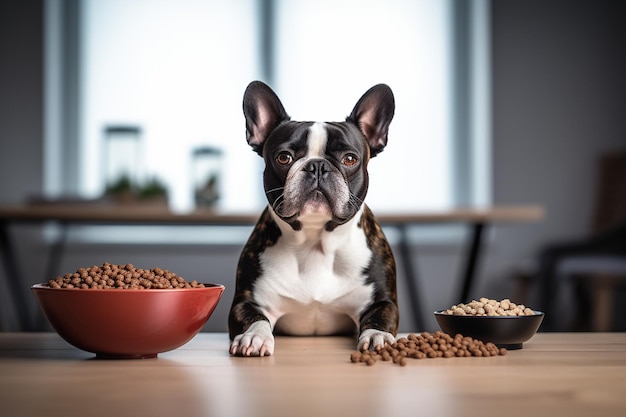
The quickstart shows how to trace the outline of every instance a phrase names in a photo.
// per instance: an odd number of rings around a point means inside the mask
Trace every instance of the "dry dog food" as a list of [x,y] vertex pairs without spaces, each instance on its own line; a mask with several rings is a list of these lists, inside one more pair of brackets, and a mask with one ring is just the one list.
[[63,276],[59,276],[48,282],[48,286],[52,288],[108,289],[161,289],[184,288],[193,288],[204,287],[204,284],[195,281],[187,282],[181,277],[169,271],[158,268],[146,269],[136,268],[133,264],[118,265],[105,263],[101,266],[94,266],[87,268],[80,268],[74,273],[69,273]]
[[490,342],[485,343],[479,340],[457,334],[454,337],[441,331],[431,333],[425,332],[418,335],[411,333],[406,337],[400,338],[393,344],[386,343],[383,349],[376,351],[356,351],[351,354],[350,359],[352,363],[364,363],[369,366],[373,365],[379,360],[390,361],[401,366],[406,366],[406,359],[411,359],[466,357],[483,357],[503,355],[507,352],[505,348],[499,348],[494,344]]
[[449,309],[442,311],[444,314],[457,315],[491,316],[517,316],[534,315],[535,313],[532,309],[527,307],[522,304],[515,304],[508,299],[504,299],[500,301],[484,298],[480,298],[479,301],[474,300],[467,304],[458,304],[453,306]]

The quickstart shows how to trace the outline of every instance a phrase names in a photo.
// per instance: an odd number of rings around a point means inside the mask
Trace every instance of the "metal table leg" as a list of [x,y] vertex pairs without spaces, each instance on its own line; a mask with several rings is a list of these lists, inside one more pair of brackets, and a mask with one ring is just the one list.
[[[45,275],[41,282],[48,282],[48,280],[55,278],[59,271],[59,266],[64,253],[67,240],[68,232],[70,225],[64,222],[59,222],[59,234],[51,245],[49,250],[48,259],[45,271]],[[46,325],[47,321],[42,311],[40,309],[38,314],[35,319],[35,323],[36,329],[41,329]]]
[[28,307],[28,303],[25,296],[25,292],[21,288],[24,283],[23,277],[19,269],[13,242],[11,241],[9,233],[9,221],[0,221],[0,253],[6,274],[9,292],[12,298],[17,313],[18,321],[21,330],[26,331],[32,330],[31,324],[30,313]]
[[59,222],[59,234],[55,241],[51,244],[46,270],[45,269],[46,275],[43,282],[46,282],[51,279],[55,278],[58,273],[60,262],[62,258],[67,240],[68,230],[70,226],[64,222]]
[[473,283],[482,244],[482,235],[486,224],[478,222],[473,224],[465,260],[465,267],[462,271],[463,274],[462,279],[462,286],[458,302],[462,302],[464,303],[469,301],[469,294]]
[[407,285],[416,328],[420,331],[426,330],[421,308],[421,298],[417,273],[413,262],[411,256],[407,233],[407,225],[399,225],[398,227],[400,234],[399,244],[398,244],[400,256],[403,267]]

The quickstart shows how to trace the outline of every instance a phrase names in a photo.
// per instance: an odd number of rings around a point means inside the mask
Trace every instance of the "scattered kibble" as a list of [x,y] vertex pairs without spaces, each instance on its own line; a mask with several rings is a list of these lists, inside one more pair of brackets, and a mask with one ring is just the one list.
[[507,299],[499,301],[492,299],[488,299],[483,297],[478,300],[473,300],[466,304],[461,303],[453,306],[449,309],[441,311],[442,313],[452,315],[459,315],[463,316],[467,315],[476,316],[522,316],[535,315],[536,313],[531,309],[522,304],[517,304]]
[[133,264],[118,265],[105,263],[101,266],[94,266],[87,268],[79,268],[76,272],[67,274],[63,276],[59,276],[48,282],[48,287],[53,288],[103,289],[161,289],[184,288],[197,288],[204,287],[204,284],[195,281],[187,282],[181,277],[169,271],[158,268],[146,269],[136,268]]
[[407,366],[407,359],[445,358],[460,357],[488,357],[502,355],[506,355],[507,351],[505,348],[499,348],[493,343],[489,342],[485,343],[479,340],[459,334],[452,336],[441,331],[437,331],[433,333],[426,332],[419,334],[410,334],[406,337],[399,338],[394,344],[385,343],[384,348],[374,351],[365,350],[352,352],[350,357],[351,363],[364,363],[368,366],[372,366],[378,361],[390,361],[401,366]]

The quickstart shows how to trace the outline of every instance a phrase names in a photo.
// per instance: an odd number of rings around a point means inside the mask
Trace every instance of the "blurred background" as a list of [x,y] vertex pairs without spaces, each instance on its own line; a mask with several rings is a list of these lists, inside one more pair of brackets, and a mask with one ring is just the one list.
[[[344,120],[360,96],[373,85],[384,81],[394,90],[397,108],[387,149],[370,163],[370,190],[366,202],[377,212],[391,213],[493,205],[540,204],[547,212],[542,222],[492,226],[471,297],[509,298],[542,308],[548,302],[554,309],[550,330],[626,330],[626,316],[617,307],[623,303],[626,272],[624,233],[613,234],[598,250],[588,239],[623,225],[626,189],[623,162],[614,162],[609,189],[600,168],[605,155],[622,155],[626,146],[626,118],[622,112],[626,89],[624,2],[605,0],[346,0],[342,1],[266,0],[7,0],[0,3],[0,205],[64,199],[93,201],[106,197],[165,205],[179,214],[205,207],[227,213],[260,213],[265,203],[261,183],[262,161],[246,144],[241,101],[248,82],[258,79],[272,85],[293,119]],[[224,283],[227,292],[204,330],[225,331],[239,253],[252,227],[84,227],[72,228],[58,274],[105,262],[169,269],[189,280]],[[438,225],[411,229],[411,255],[417,264],[427,329],[415,329],[401,268],[398,273],[402,332],[436,329],[430,312],[454,304],[467,230],[457,225]],[[43,280],[55,227],[22,224],[6,226],[28,287]],[[0,267],[0,331],[23,330],[15,313],[15,304],[6,287],[7,269]],[[561,243],[582,242],[573,253],[594,252],[594,260],[560,268]],[[611,207],[610,223],[597,219],[606,199]],[[541,285],[546,273],[555,274],[555,291]],[[595,314],[609,315],[600,327],[590,318]],[[26,308],[39,315],[34,297]],[[397,240],[393,230],[386,230],[393,245]],[[47,330],[43,320],[34,330]]]

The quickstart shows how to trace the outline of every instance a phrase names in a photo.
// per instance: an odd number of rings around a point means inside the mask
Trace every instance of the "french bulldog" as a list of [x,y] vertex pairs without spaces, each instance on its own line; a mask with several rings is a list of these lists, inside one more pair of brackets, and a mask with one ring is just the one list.
[[382,83],[373,87],[360,98],[345,122],[292,121],[278,97],[270,87],[259,81],[253,81],[246,89],[243,100],[248,145],[265,160],[263,183],[268,202],[242,251],[237,267],[235,292],[229,315],[230,354],[244,356],[268,356],[273,354],[275,345],[274,334],[295,335],[326,335],[357,334],[357,350],[381,349],[385,342],[394,343],[397,331],[399,316],[396,287],[396,267],[391,248],[378,222],[364,201],[368,188],[368,161],[386,148],[389,128],[395,109],[394,97],[390,88]]

